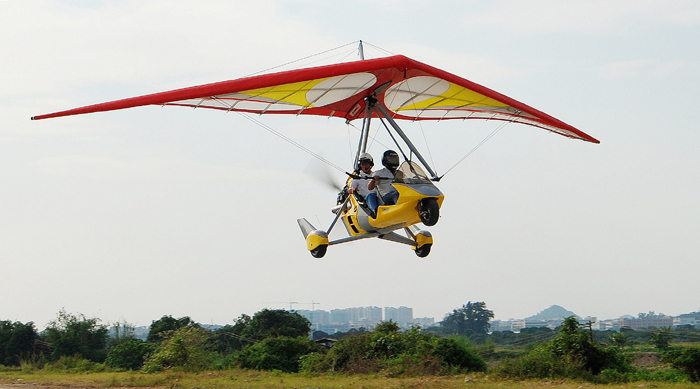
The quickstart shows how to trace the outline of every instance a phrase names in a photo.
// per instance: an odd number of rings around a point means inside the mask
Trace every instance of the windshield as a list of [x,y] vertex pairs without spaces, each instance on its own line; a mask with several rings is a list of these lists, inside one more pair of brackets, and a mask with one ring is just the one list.
[[407,184],[413,184],[424,183],[433,184],[428,177],[424,172],[419,165],[414,162],[407,161],[403,162],[397,170],[396,177],[396,181],[403,182]]

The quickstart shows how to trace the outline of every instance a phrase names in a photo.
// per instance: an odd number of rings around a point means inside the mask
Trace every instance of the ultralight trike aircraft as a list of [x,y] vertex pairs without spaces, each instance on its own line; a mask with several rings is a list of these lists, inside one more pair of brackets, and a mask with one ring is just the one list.
[[[328,246],[366,238],[375,237],[409,245],[419,257],[428,256],[433,242],[431,234],[417,227],[420,222],[429,227],[437,223],[444,196],[434,183],[441,179],[398,125],[397,120],[417,120],[480,119],[519,123],[541,128],[568,137],[599,144],[596,139],[565,123],[527,105],[468,80],[401,55],[387,57],[342,63],[253,76],[130,98],[32,117],[34,120],[151,105],[170,105],[260,114],[314,115],[343,118],[349,122],[361,118],[363,122],[353,168],[333,210],[336,216],[327,230],[317,229],[305,219],[297,219],[310,252],[316,258],[324,257]],[[372,214],[364,199],[347,192],[353,181],[361,179],[358,166],[359,156],[367,151],[370,123],[373,118],[380,120],[393,139],[404,160],[397,169],[391,184],[399,194],[395,204],[379,204],[376,215]],[[331,241],[328,236],[340,218],[350,236]],[[398,230],[405,230],[405,235],[397,234]],[[404,148],[408,148],[409,156],[404,153]],[[403,142],[403,149],[396,137]]]

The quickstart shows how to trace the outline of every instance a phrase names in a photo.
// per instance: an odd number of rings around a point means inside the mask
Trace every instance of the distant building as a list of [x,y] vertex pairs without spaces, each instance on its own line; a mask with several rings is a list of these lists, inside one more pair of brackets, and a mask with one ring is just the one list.
[[412,308],[402,306],[398,308],[390,307],[384,307],[384,321],[392,321],[396,323],[401,327],[408,327],[413,325],[414,321],[413,316],[413,312]]
[[296,310],[296,312],[310,321],[312,325],[312,330],[320,330],[323,326],[331,325],[331,317],[329,311],[319,310]]
[[628,327],[633,329],[648,328],[653,327],[658,328],[665,327],[669,327],[674,325],[674,318],[669,316],[660,316],[662,317],[646,318],[620,318],[619,321],[620,327]]
[[331,334],[338,332],[346,332],[352,329],[357,329],[364,328],[367,330],[373,330],[379,322],[392,320],[402,328],[407,329],[414,325],[419,325],[423,328],[427,328],[435,325],[434,318],[422,318],[414,319],[412,308],[402,306],[397,308],[391,307],[387,307],[383,309],[375,306],[368,307],[357,307],[331,310],[330,312],[322,310],[293,310],[297,313],[306,318],[311,322],[313,331],[322,331]]
[[435,326],[435,323],[434,318],[430,317],[425,317],[423,318],[414,318],[413,321],[413,325],[419,326],[424,329],[427,328]]
[[341,326],[346,325],[350,328],[362,328],[371,329],[382,321],[382,309],[373,305],[372,307],[361,307],[341,309],[335,309],[330,312],[330,320],[332,325]]
[[688,316],[680,316],[673,319],[673,325],[676,327],[686,325],[690,325],[696,327],[700,327],[700,318],[696,317]]
[[607,319],[605,320],[600,320],[593,323],[592,329],[597,330],[603,331],[614,330],[618,331],[620,327],[619,323],[619,319]]
[[491,332],[508,331],[512,331],[512,320],[493,320],[489,322],[489,329]]
[[330,311],[330,317],[331,323],[337,325],[342,324],[346,324],[350,322],[350,311],[347,309],[335,309]]

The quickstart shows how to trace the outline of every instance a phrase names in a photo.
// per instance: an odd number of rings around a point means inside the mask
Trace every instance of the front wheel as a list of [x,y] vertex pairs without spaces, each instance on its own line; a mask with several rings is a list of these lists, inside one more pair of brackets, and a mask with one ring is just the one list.
[[318,247],[312,250],[310,250],[311,255],[316,258],[322,258],[326,253],[328,245],[319,245]]
[[427,226],[431,226],[435,225],[438,221],[439,217],[439,206],[435,198],[427,198],[420,201],[419,206],[419,215],[422,222],[424,224]]
[[430,252],[432,244],[424,244],[424,245],[415,249],[415,252],[417,256],[422,258],[428,256]]

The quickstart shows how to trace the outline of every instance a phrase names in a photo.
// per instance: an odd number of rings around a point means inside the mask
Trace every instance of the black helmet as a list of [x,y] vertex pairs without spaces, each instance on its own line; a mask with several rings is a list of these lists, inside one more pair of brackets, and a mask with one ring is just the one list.
[[399,158],[398,153],[392,150],[388,150],[383,154],[382,161],[382,165],[386,167],[391,170],[392,170],[396,169],[399,165]]

